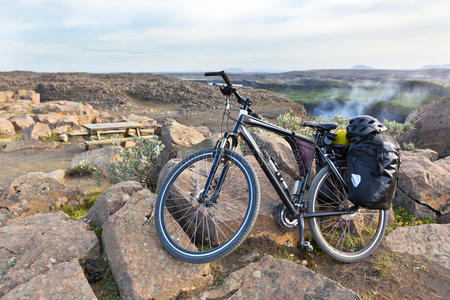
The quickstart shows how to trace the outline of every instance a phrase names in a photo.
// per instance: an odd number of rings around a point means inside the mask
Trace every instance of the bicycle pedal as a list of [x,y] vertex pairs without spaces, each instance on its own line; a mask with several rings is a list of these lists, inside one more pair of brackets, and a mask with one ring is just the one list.
[[313,246],[309,243],[311,242],[305,241],[302,246],[302,248],[311,253],[312,251],[313,253]]

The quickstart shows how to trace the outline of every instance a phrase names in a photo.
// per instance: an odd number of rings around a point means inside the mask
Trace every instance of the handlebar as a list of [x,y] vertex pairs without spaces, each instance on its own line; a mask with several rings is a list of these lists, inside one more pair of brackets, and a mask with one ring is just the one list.
[[224,71],[220,71],[216,72],[208,72],[204,73],[204,76],[221,76],[227,85],[219,88],[224,95],[229,96],[232,94],[234,94],[238,101],[238,103],[243,105],[243,109],[246,109],[249,113],[249,114],[258,118],[260,117],[252,110],[250,108],[251,103],[252,103],[250,99],[241,97],[238,93],[236,89],[232,85],[231,81],[227,75]]
[[221,71],[217,72],[207,72],[203,75],[206,76],[221,76],[227,85],[228,87],[232,87],[232,84],[229,78],[225,72],[224,71]]

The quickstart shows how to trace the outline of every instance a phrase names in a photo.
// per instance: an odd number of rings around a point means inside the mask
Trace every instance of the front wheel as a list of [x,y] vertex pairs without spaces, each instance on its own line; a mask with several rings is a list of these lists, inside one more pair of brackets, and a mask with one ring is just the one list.
[[251,230],[258,214],[260,199],[260,192],[258,180],[254,170],[244,158],[235,152],[224,150],[210,187],[205,196],[203,190],[218,149],[204,149],[189,156],[176,165],[160,187],[155,208],[155,222],[157,233],[164,248],[173,256],[181,260],[192,263],[206,263],[222,257],[234,250],[241,243]]
[[[336,260],[346,263],[358,261],[363,259],[373,253],[380,243],[383,237],[386,224],[386,211],[382,210],[375,210],[360,208],[351,214],[346,214],[338,216],[329,216],[310,218],[309,223],[312,234],[315,240],[322,250]],[[346,190],[327,165],[319,171],[313,181],[308,195],[307,212],[335,211],[348,209],[354,205],[348,199]],[[346,181],[346,167],[339,168],[341,174]]]

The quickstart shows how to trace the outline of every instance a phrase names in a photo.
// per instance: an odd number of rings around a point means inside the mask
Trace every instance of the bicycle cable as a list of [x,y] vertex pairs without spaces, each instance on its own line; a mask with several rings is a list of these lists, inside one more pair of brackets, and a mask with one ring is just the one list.
[[[229,102],[229,98],[230,97],[226,98],[226,104],[223,112],[220,128],[221,137],[224,133],[223,128],[223,124],[226,113],[227,115],[227,110],[228,110],[230,106]],[[227,120],[227,131],[228,129],[228,118]]]

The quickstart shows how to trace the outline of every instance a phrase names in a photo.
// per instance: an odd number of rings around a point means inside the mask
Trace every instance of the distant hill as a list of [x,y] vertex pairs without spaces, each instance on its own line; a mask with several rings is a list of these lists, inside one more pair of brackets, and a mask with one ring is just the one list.
[[227,68],[226,67],[225,72],[230,73],[245,73],[247,72],[243,69],[239,68]]
[[441,65],[426,65],[421,68],[423,69],[450,69],[450,64],[445,64]]
[[362,65],[356,65],[354,66],[350,69],[361,70],[373,70],[374,68],[370,66]]

